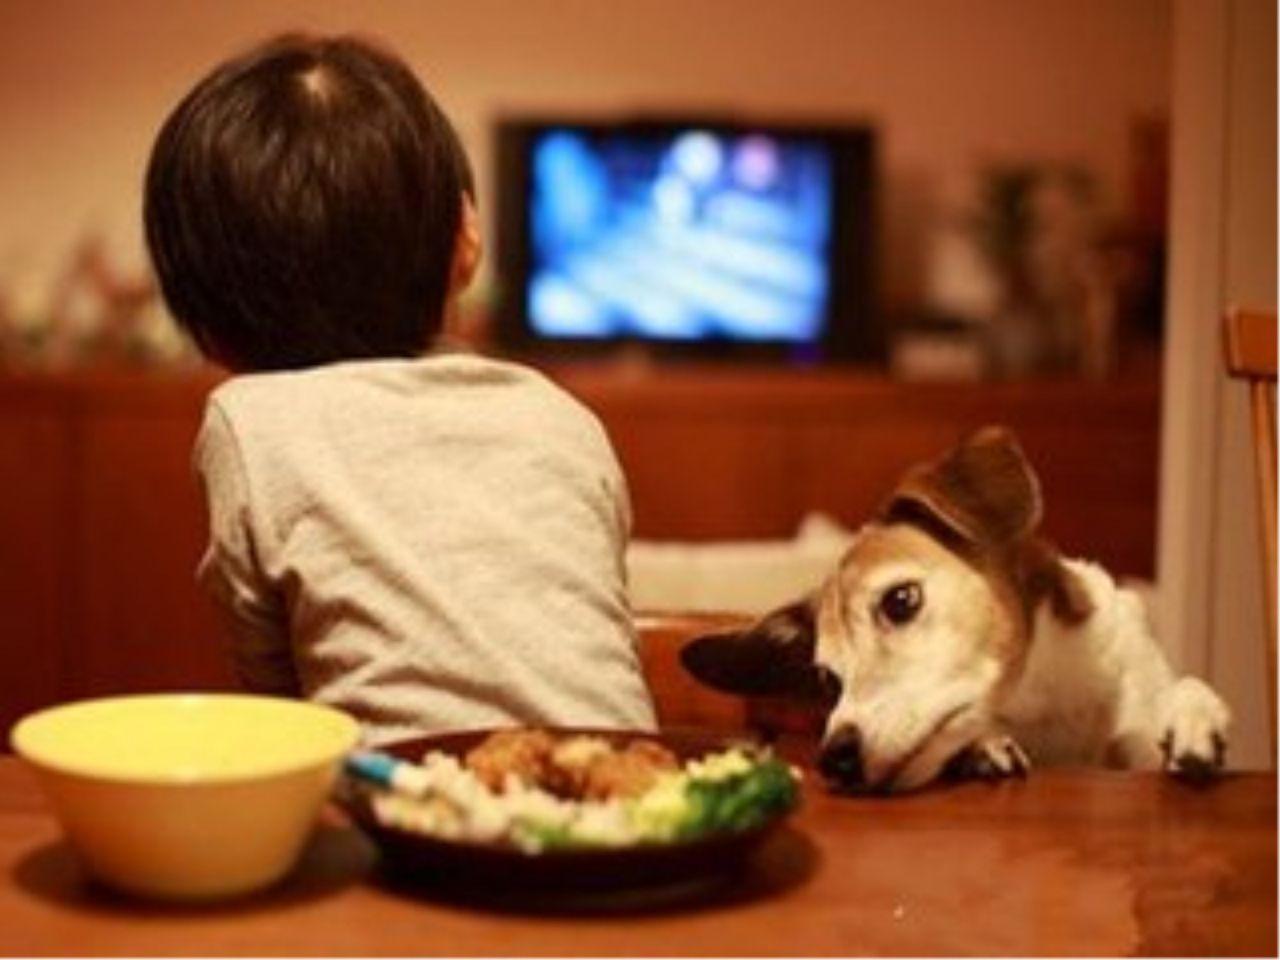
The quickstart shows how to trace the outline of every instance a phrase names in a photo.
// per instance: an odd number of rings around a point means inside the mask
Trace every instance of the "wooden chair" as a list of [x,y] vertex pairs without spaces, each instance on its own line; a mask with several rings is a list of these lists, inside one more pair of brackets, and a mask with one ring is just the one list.
[[653,697],[660,727],[696,727],[741,731],[747,728],[747,708],[744,699],[720,693],[702,685],[684,670],[679,660],[679,651],[696,636],[744,628],[751,618],[739,614],[663,613],[636,613],[635,624],[639,639],[643,669]]
[[750,732],[769,740],[784,734],[801,738],[816,738],[821,730],[825,712],[818,707],[770,698],[744,698],[723,694],[702,685],[685,671],[679,660],[679,651],[693,638],[706,634],[739,630],[749,625],[755,619],[744,614],[642,612],[635,615],[635,623],[640,643],[643,670],[653,695],[660,728],[693,727],[728,732]]
[[1276,744],[1276,687],[1277,487],[1277,437],[1276,406],[1277,358],[1277,318],[1275,313],[1235,310],[1225,317],[1224,334],[1227,371],[1232,377],[1248,381],[1251,398],[1257,483],[1262,528],[1261,545],[1263,554],[1267,608],[1267,667],[1269,716],[1272,750]]

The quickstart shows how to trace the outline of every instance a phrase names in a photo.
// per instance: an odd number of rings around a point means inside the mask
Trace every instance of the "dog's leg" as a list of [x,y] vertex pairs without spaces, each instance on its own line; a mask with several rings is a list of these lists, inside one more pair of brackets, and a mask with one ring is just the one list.
[[1142,600],[1131,590],[1117,587],[1105,572],[1092,565],[1068,560],[1069,567],[1087,584],[1096,612],[1085,624],[1080,639],[1088,641],[1103,689],[1110,689],[1114,704],[1113,719],[1101,753],[1110,765],[1131,769],[1162,769],[1171,774],[1194,779],[1210,777],[1222,768],[1231,713],[1210,686],[1191,676],[1178,676],[1153,633]]
[[1031,763],[1025,751],[1012,736],[1001,732],[993,732],[985,735],[964,749],[949,762],[946,768],[947,775],[961,779],[974,779],[995,780],[1026,776],[1030,769]]
[[1195,677],[1184,676],[1164,690],[1158,706],[1159,728],[1161,732],[1159,744],[1163,757],[1163,767],[1169,773],[1195,780],[1206,779],[1216,774],[1223,767],[1231,712],[1210,687]]
[[1133,769],[1162,769],[1171,774],[1191,779],[1206,779],[1222,769],[1231,719],[1229,708],[1209,686],[1194,676],[1177,676],[1170,667],[1158,642],[1147,632],[1139,638],[1131,636],[1131,643],[1116,647],[1130,654],[1121,660],[1122,669],[1116,725],[1107,753],[1113,765]]

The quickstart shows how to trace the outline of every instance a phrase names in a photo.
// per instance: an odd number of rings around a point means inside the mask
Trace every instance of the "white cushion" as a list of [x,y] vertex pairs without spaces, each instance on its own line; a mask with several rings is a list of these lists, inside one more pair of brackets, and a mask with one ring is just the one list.
[[792,601],[819,586],[833,570],[852,538],[852,532],[827,515],[812,512],[803,519],[793,539],[743,540],[696,543],[633,540],[627,556],[632,606],[636,611],[729,612],[759,615]]

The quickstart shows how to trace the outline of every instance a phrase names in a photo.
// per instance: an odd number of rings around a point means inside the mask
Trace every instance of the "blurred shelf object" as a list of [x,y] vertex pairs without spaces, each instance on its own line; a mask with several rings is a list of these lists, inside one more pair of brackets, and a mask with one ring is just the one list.
[[147,267],[125,270],[115,262],[102,235],[90,232],[72,249],[58,268],[48,276],[30,264],[0,271],[0,369],[55,370],[108,366],[131,369],[191,367],[196,361],[195,350],[166,314],[156,281]]

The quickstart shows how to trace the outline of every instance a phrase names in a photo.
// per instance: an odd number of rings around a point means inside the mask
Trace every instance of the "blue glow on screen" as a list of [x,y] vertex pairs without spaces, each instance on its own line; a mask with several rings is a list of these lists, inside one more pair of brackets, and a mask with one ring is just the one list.
[[812,139],[690,130],[669,135],[616,133],[601,136],[569,128],[552,128],[535,137],[532,147],[530,230],[531,276],[525,304],[532,329],[543,337],[599,339],[621,337],[681,341],[712,340],[808,343],[820,338],[830,292],[828,262],[832,226],[833,172],[829,148]]

